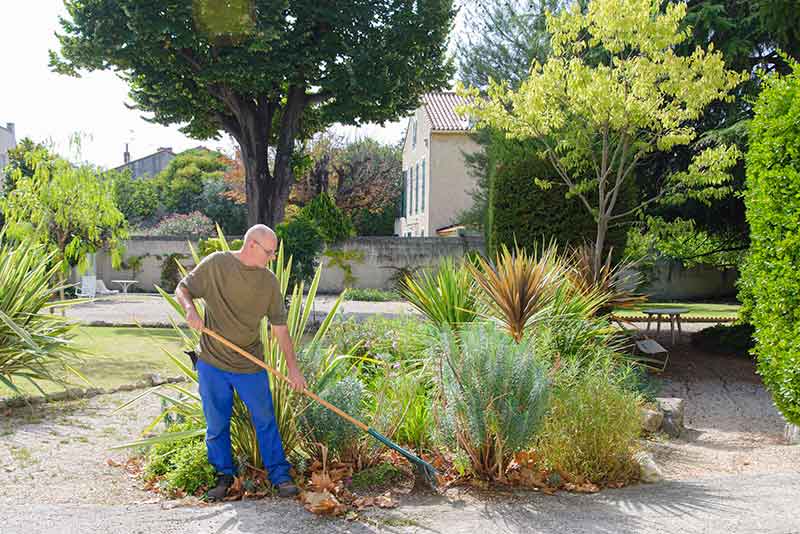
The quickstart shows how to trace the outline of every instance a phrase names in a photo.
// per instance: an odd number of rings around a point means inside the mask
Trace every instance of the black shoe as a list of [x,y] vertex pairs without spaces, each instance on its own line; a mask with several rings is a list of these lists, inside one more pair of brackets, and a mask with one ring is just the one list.
[[277,488],[279,497],[286,498],[295,496],[299,494],[299,489],[292,481],[287,481],[282,483],[278,484]]
[[228,490],[233,483],[234,479],[233,475],[220,473],[217,476],[216,486],[208,491],[207,496],[207,500],[210,502],[222,501],[227,494]]

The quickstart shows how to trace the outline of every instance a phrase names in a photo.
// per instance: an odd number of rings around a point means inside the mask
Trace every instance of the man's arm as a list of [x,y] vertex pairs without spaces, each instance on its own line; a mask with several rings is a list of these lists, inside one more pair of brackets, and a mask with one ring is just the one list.
[[203,326],[203,321],[198,312],[193,301],[193,299],[187,288],[181,284],[176,288],[175,295],[177,300],[186,312],[186,320],[190,327],[199,331]]
[[300,392],[307,387],[307,383],[300,370],[297,361],[295,353],[288,329],[287,325],[271,325],[272,333],[277,339],[284,356],[287,365],[288,373],[288,377],[292,384],[292,388],[296,391]]

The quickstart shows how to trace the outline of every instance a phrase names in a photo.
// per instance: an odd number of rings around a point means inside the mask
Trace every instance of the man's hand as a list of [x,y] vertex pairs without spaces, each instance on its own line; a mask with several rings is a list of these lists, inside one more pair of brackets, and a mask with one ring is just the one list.
[[194,329],[200,331],[204,325],[202,319],[199,315],[196,310],[190,309],[187,313],[186,320],[189,326]]
[[292,389],[297,392],[302,392],[307,386],[306,381],[301,371],[296,367],[292,367],[288,369],[288,377],[291,383]]

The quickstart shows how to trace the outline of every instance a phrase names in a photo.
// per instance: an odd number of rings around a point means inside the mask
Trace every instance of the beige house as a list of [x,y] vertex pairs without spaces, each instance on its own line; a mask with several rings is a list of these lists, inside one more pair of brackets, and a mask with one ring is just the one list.
[[469,136],[472,126],[470,122],[456,114],[455,108],[465,103],[465,99],[452,92],[434,92],[422,96],[422,104],[409,119],[404,143],[402,160],[404,189],[401,216],[395,220],[395,234],[403,237],[422,236],[437,236],[437,230],[446,228],[456,223],[458,214],[472,205],[470,193],[475,188],[476,180],[468,171],[463,155],[481,149]]

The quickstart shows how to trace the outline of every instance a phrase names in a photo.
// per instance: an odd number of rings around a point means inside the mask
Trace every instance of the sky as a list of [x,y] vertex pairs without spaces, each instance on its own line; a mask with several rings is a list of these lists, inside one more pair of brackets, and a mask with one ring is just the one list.
[[[177,125],[168,127],[144,121],[141,111],[128,109],[125,104],[131,104],[126,84],[111,72],[96,72],[84,74],[81,78],[68,77],[51,72],[48,65],[48,51],[59,46],[54,33],[59,30],[58,17],[65,14],[62,0],[0,0],[0,126],[10,122],[15,124],[17,141],[27,136],[38,142],[46,141],[52,144],[57,152],[75,161],[82,160],[107,168],[123,164],[124,144],[128,143],[132,160],[147,155],[162,147],[170,147],[176,152],[201,145],[231,153],[235,144],[227,135],[219,141],[202,141],[190,138],[179,132]],[[386,143],[398,142],[404,132],[405,120],[384,126],[368,125],[358,128],[338,126],[335,130],[349,138],[372,137]],[[76,133],[81,135],[80,155],[76,154],[69,141]]]

